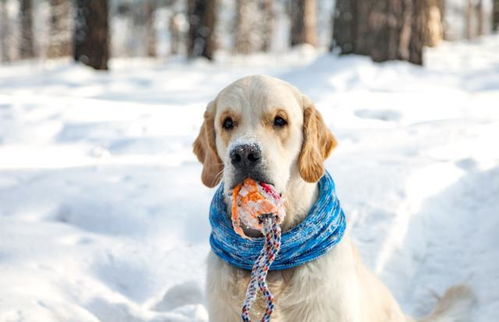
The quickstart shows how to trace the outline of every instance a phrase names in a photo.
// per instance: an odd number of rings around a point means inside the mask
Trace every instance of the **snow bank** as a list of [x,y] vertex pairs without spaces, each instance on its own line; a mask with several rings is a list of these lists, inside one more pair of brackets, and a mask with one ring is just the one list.
[[472,43],[447,44],[428,52],[428,67],[421,68],[398,62],[375,64],[363,57],[316,56],[306,49],[285,58],[253,56],[251,65],[244,65],[241,58],[226,58],[218,64],[172,62],[166,65],[115,60],[112,73],[106,74],[63,62],[40,66],[22,65],[0,68],[0,321],[208,321],[203,294],[208,232],[207,208],[213,191],[200,185],[200,166],[191,152],[191,145],[201,123],[204,107],[223,86],[244,75],[264,72],[294,83],[314,100],[341,143],[326,165],[337,181],[338,192],[349,217],[350,229],[368,266],[382,276],[406,311],[416,316],[428,312],[435,301],[433,294],[441,294],[448,286],[463,282],[471,284],[479,299],[474,321],[495,321],[499,305],[499,263],[499,234],[499,151],[496,147],[499,136],[499,36]]

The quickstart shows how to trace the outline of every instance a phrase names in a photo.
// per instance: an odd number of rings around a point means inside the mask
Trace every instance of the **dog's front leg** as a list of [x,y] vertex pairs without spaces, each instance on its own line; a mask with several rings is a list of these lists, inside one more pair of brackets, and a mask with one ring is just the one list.
[[343,241],[328,253],[314,261],[305,264],[296,268],[291,278],[288,282],[286,292],[279,298],[285,321],[322,322],[363,322],[370,321],[363,318],[364,314],[361,303],[363,296],[363,289],[359,283],[358,272],[352,246],[349,239],[345,237]]
[[249,278],[249,273],[238,269],[224,262],[214,254],[210,252],[207,261],[207,278],[206,289],[209,318],[211,322],[236,322],[241,320],[241,305]]
[[226,304],[220,301],[216,301],[215,299],[211,300],[209,299],[208,307],[209,315],[209,322],[236,322],[241,321],[240,312],[235,310],[231,307]]

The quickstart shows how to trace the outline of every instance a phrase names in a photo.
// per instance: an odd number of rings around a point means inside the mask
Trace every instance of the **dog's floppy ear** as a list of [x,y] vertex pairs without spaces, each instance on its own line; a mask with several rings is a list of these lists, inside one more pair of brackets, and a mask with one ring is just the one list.
[[216,149],[214,121],[215,111],[215,103],[210,101],[204,114],[204,121],[202,125],[198,136],[193,144],[193,151],[199,161],[203,164],[202,179],[203,184],[211,188],[216,186],[220,181],[223,168],[223,163],[218,154]]
[[299,157],[299,171],[302,178],[308,182],[316,182],[324,175],[324,161],[330,154],[337,144],[337,142],[332,134],[323,121],[322,117],[309,98],[303,97],[304,118],[303,127],[303,142],[301,151]]

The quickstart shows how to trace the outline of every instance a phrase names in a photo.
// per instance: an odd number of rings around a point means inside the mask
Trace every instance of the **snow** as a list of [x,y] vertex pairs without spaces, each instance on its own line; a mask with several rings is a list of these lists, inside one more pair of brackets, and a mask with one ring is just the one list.
[[257,73],[271,74],[293,83],[313,99],[341,144],[326,163],[337,183],[338,193],[349,218],[350,230],[367,264],[388,285],[406,312],[419,316],[429,311],[440,293],[456,283],[470,283],[478,298],[474,321],[495,321],[499,307],[499,197],[499,105],[499,36],[491,36],[472,43],[448,43],[428,51],[428,67],[422,68],[399,62],[375,64],[363,57],[334,57],[304,48],[282,56],[254,56],[246,62],[242,57],[221,56],[219,63],[173,61],[166,63],[128,59],[113,61],[109,75],[64,61],[50,61],[42,65],[25,63],[0,67],[0,321],[208,321],[203,297],[209,229],[207,213],[213,190],[203,187],[200,181],[201,168],[190,149],[201,123],[204,108],[220,89],[241,76]]

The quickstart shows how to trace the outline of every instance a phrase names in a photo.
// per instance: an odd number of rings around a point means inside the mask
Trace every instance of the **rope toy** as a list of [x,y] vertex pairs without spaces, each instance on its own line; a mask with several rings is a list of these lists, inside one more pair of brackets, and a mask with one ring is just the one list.
[[250,279],[246,292],[246,296],[242,306],[241,319],[245,322],[250,322],[250,310],[257,297],[258,289],[261,292],[266,304],[266,308],[261,321],[268,322],[274,310],[273,297],[266,281],[267,274],[281,247],[281,229],[279,225],[285,217],[284,202],[279,193],[276,192],[273,186],[262,182],[257,182],[251,178],[247,178],[239,185],[235,187],[232,193],[232,222],[234,231],[244,238],[250,239],[244,232],[241,226],[243,223],[247,227],[261,231],[264,237],[264,246],[259,255],[252,268]]

